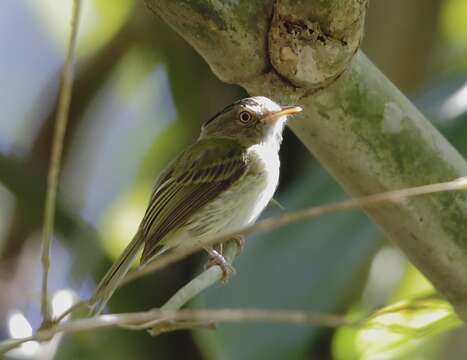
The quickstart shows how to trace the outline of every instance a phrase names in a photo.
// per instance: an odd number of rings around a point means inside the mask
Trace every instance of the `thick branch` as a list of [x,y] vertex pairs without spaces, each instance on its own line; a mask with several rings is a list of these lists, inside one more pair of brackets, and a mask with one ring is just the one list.
[[[366,0],[334,0],[319,2],[306,2],[306,6],[290,0],[252,0],[233,3],[216,1],[148,0],[149,6],[195,47],[208,62],[221,79],[243,85],[250,93],[269,96],[278,101],[298,100],[305,108],[304,115],[290,124],[291,128],[348,192],[356,196],[444,181],[467,174],[467,163],[398,90],[360,53],[355,56],[353,47],[360,42]],[[448,193],[365,210],[369,215],[431,281],[435,286],[454,306],[463,319],[467,321],[467,193]]]

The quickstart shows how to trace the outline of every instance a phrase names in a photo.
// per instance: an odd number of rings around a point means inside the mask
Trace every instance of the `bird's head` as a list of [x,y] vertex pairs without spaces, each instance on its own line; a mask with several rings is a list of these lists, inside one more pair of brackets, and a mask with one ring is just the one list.
[[233,103],[205,122],[202,127],[200,138],[226,138],[235,140],[246,146],[250,146],[271,141],[281,143],[283,128],[288,116],[295,114],[303,110],[298,106],[282,106],[271,100],[262,96],[256,96],[242,99]]

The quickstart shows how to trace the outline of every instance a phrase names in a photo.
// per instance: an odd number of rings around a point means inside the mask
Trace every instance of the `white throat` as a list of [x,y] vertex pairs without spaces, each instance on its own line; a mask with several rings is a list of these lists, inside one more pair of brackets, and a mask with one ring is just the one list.
[[282,142],[282,135],[283,131],[287,118],[286,116],[282,116],[282,117],[275,121],[275,123],[268,129],[265,137],[263,141],[263,144],[270,147],[277,147],[277,152]]

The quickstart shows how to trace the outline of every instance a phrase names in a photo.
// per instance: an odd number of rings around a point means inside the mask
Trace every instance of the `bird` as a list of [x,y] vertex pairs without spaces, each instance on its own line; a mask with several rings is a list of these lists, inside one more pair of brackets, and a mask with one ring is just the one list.
[[[278,186],[280,165],[279,154],[283,130],[288,117],[302,111],[301,106],[282,106],[265,96],[256,96],[237,100],[203,123],[201,127],[200,135],[196,142],[187,148],[168,165],[155,182],[146,212],[134,237],[117,260],[103,277],[89,301],[90,315],[97,315],[102,312],[106,304],[130,269],[132,264],[142,250],[140,265],[144,266],[166,251],[173,251],[188,246],[203,246],[203,241],[234,232],[255,222],[271,200]],[[207,245],[203,248],[208,252],[214,263],[219,265],[227,276],[233,270],[223,257],[221,251]]]

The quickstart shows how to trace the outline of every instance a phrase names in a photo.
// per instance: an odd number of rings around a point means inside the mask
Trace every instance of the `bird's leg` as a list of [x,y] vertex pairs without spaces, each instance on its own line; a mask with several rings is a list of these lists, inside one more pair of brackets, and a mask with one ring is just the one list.
[[222,270],[223,272],[222,283],[226,283],[230,277],[230,276],[235,274],[235,270],[233,266],[227,262],[227,261],[219,252],[210,247],[207,246],[203,248],[207,251],[211,258],[207,266],[210,267],[215,265],[219,266]]
[[224,252],[223,253],[224,249],[224,244],[222,243],[218,243],[220,244],[216,244],[211,247],[221,255],[223,256]]

